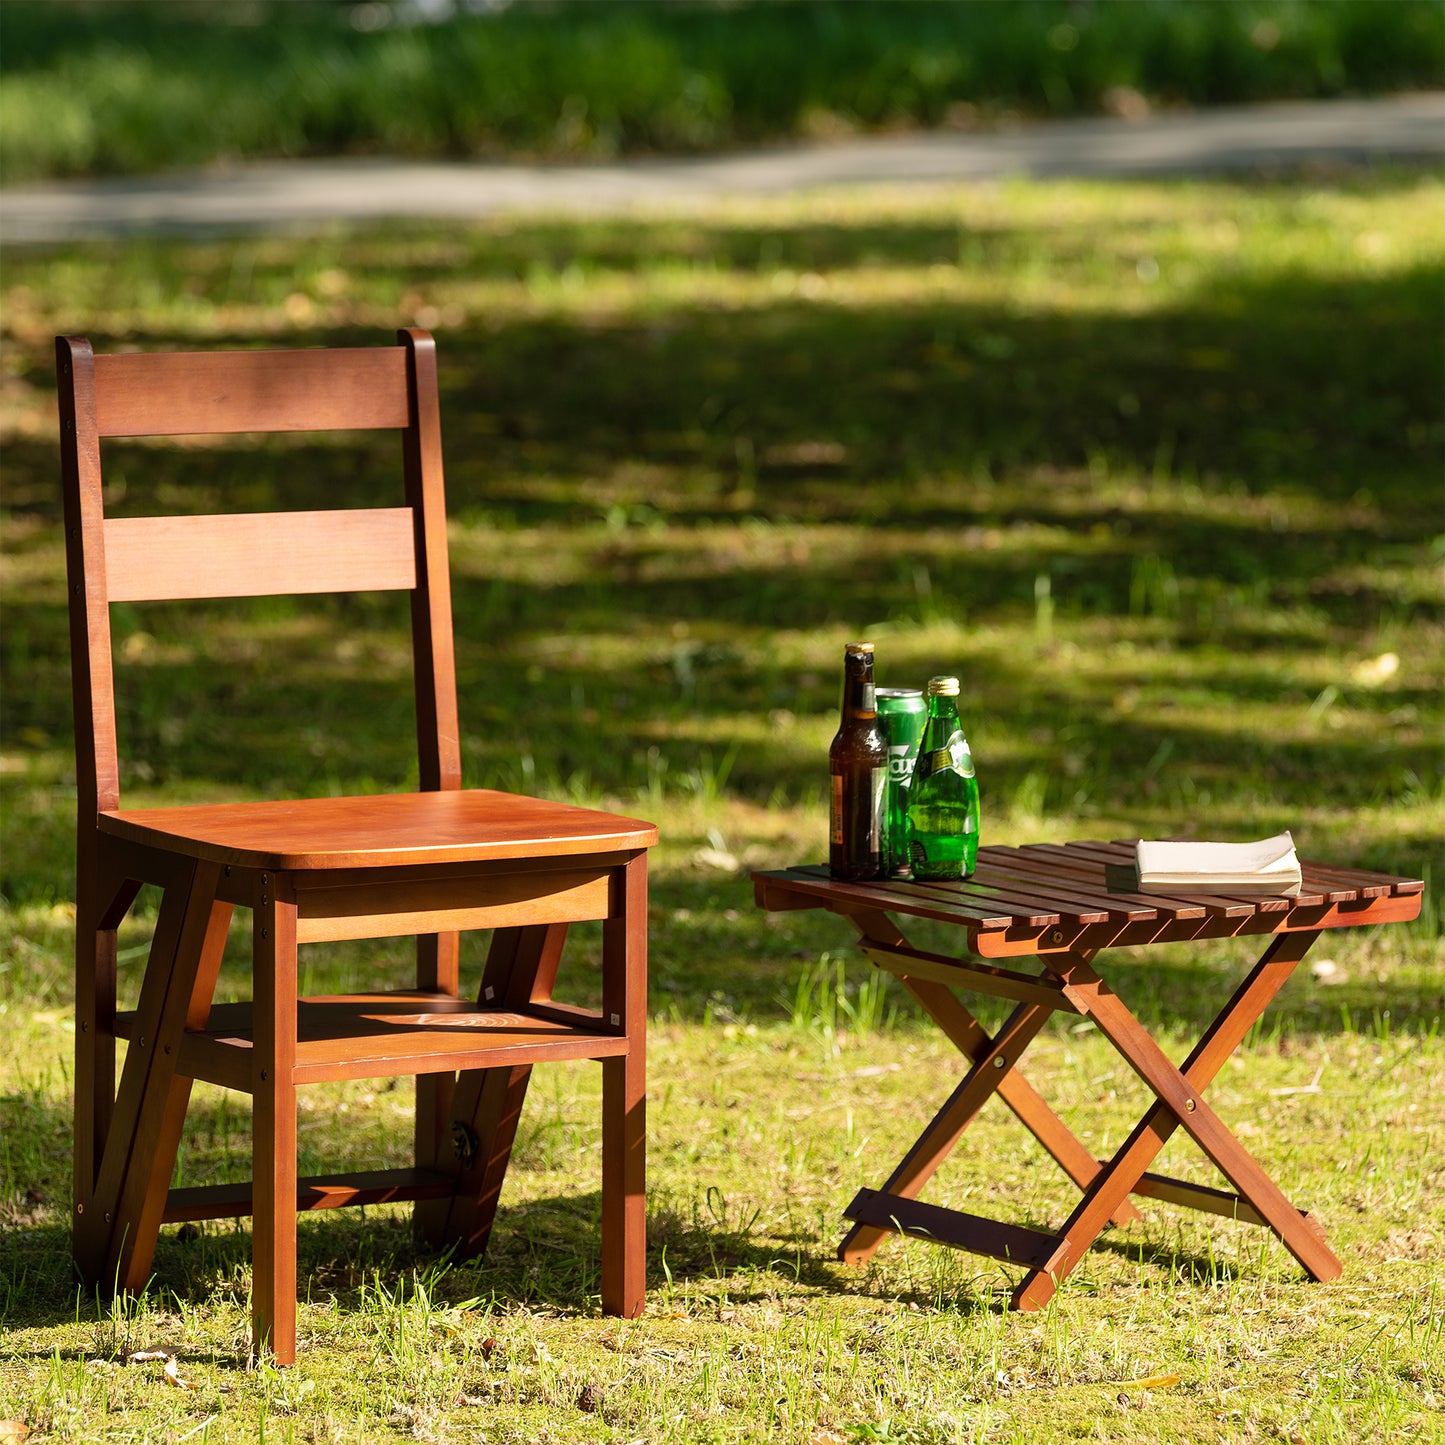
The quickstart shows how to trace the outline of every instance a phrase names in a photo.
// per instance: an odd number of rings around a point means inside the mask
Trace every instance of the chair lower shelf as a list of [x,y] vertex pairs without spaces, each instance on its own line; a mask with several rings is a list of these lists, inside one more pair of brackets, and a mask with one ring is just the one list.
[[[414,1168],[355,1172],[302,1178],[297,1181],[297,1212],[371,1204],[405,1202],[453,1197],[455,1190],[455,1179],[438,1171]],[[171,1224],[217,1218],[248,1217],[253,1213],[253,1185],[250,1180],[214,1185],[171,1188],[162,1215],[162,1223]]]
[[[411,990],[298,999],[298,1036],[293,1080],[297,1085],[340,1080],[411,1075],[574,1059],[599,1059],[627,1054],[630,1044],[624,1033],[603,1029],[601,1016],[559,1004],[531,1005],[514,1010],[486,1007],[442,994]],[[252,1010],[249,1002],[215,1005],[204,1030],[188,1030],[182,1037],[176,1062],[179,1074],[244,1092],[252,1092]],[[115,1036],[139,1044],[138,1014],[131,1012],[116,1014]]]

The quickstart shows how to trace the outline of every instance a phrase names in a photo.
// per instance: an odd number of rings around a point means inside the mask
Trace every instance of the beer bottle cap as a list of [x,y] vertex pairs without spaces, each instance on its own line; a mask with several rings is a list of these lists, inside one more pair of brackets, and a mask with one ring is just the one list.
[[846,644],[845,653],[850,655],[863,654],[867,653],[870,654],[874,652],[874,645],[870,642],[852,642]]
[[960,689],[959,678],[947,676],[939,676],[932,678],[928,681],[926,690],[928,696],[958,696]]

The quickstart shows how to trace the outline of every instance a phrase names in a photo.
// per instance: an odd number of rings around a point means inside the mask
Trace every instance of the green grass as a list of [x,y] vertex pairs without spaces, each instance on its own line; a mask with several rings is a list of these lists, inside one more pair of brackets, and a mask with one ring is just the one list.
[[[6,256],[0,386],[4,463],[0,912],[0,1414],[58,1440],[267,1440],[1332,1441],[1445,1439],[1444,996],[1438,903],[1442,825],[1442,183],[1428,174],[1321,174],[1267,184],[1033,185],[854,193],[581,222],[542,218],[238,240],[95,243]],[[303,1220],[302,1364],[286,1373],[246,1370],[249,1234],[226,1225],[162,1238],[151,1292],[128,1306],[76,1296],[67,1273],[72,756],[50,337],[83,330],[102,348],[383,341],[400,321],[433,326],[440,342],[467,783],[525,787],[654,817],[648,1317],[625,1325],[598,1314],[598,1077],[588,1067],[539,1070],[489,1259],[456,1267],[415,1251],[401,1215],[385,1208]],[[955,1059],[892,985],[867,974],[835,919],[755,911],[745,870],[823,855],[823,776],[844,640],[867,633],[888,685],[958,671],[991,841],[1187,832],[1244,838],[1291,826],[1305,854],[1428,877],[1421,923],[1325,939],[1244,1047],[1210,1097],[1290,1195],[1320,1213],[1346,1266],[1341,1282],[1312,1287],[1267,1234],[1150,1204],[1143,1224],[1107,1235],[1043,1317],[1001,1313],[1010,1271],[913,1242],[890,1241],[861,1273],[833,1262],[842,1209],[860,1184],[877,1184],[956,1076]],[[114,609],[127,802],[405,786],[411,777],[405,616],[384,599]],[[261,508],[390,498],[390,445],[238,439],[217,458],[180,444],[115,444],[115,510]],[[926,1197],[1024,1222],[1059,1219],[1072,1193],[1002,1111],[988,1109]],[[1027,1073],[1095,1149],[1119,1143],[1145,1096],[1099,1036],[1061,1021],[1034,1045]],[[1109,976],[1178,1058],[1251,957],[1228,944],[1119,957]],[[409,1092],[363,1084],[307,1092],[302,1167],[405,1158]],[[180,1166],[187,1183],[244,1174],[249,1145],[245,1102],[201,1090]],[[346,987],[405,976],[396,951],[382,944],[307,950],[307,987]],[[137,988],[151,900],[122,934],[122,992]],[[188,1392],[126,1356],[152,1343],[175,1349]],[[581,929],[571,997],[596,990],[597,936]],[[239,925],[221,988],[243,994],[250,937]],[[1209,1166],[1178,1139],[1160,1168],[1209,1181]],[[283,692],[261,657],[295,665]]]
[[379,152],[413,155],[609,157],[619,152],[702,151],[768,139],[904,126],[988,124],[1006,112],[1069,114],[1152,103],[1199,104],[1439,87],[1445,68],[1445,13],[1425,0],[1103,0],[1009,0],[1008,4],[927,0],[817,0],[790,4],[519,3],[430,25],[401,24],[404,6],[319,4],[312,1],[7,0],[0,8],[0,179],[154,170],[255,156]]

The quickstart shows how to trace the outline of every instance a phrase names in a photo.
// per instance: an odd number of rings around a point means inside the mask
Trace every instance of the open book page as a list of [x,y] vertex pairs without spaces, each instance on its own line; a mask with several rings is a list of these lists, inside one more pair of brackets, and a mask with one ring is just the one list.
[[1288,896],[1300,892],[1301,870],[1290,832],[1286,831],[1270,838],[1248,843],[1140,840],[1135,847],[1140,891],[1167,893],[1183,891],[1233,893],[1250,892]]

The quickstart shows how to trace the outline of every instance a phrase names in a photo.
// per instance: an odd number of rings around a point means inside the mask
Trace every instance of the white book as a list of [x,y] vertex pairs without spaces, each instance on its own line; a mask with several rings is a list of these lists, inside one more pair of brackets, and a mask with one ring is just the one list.
[[1270,838],[1248,843],[1141,840],[1135,846],[1140,891],[1164,894],[1182,892],[1252,893],[1290,896],[1299,894],[1303,877],[1290,832],[1286,831]]

